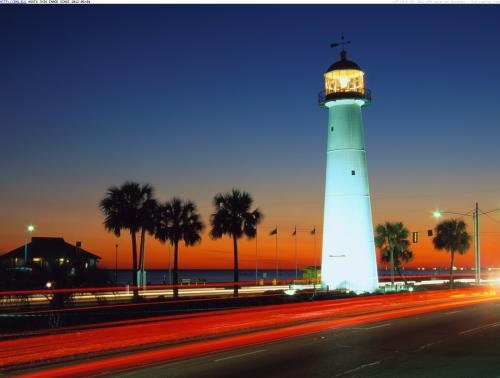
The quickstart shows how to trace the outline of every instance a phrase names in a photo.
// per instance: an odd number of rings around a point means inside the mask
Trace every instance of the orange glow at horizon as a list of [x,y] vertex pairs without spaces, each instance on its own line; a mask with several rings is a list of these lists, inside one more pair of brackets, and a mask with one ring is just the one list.
[[[61,236],[71,243],[81,240],[83,248],[102,257],[99,267],[111,269],[115,267],[115,244],[119,244],[118,265],[120,269],[129,269],[131,265],[131,244],[130,235],[125,231],[119,239],[99,228],[99,222],[97,227],[93,227],[92,232],[86,233],[85,238],[79,233],[69,230],[58,232],[42,233],[41,231],[33,236]],[[205,230],[200,244],[192,247],[185,247],[182,242],[179,247],[179,265],[181,269],[232,269],[233,259],[232,241],[226,237],[219,240],[211,240]],[[255,269],[256,255],[256,246],[258,249],[258,269],[274,269],[276,252],[275,237],[269,235],[273,225],[259,227],[257,242],[243,238],[239,241],[240,269]],[[415,257],[411,262],[405,265],[406,268],[424,267],[428,269],[435,267],[449,268],[450,255],[445,251],[436,251],[432,244],[432,237],[428,237],[425,229],[419,229],[419,242],[410,244]],[[295,269],[295,241],[292,235],[293,225],[282,227],[278,223],[278,252],[280,269]],[[297,259],[299,269],[314,264],[314,238],[309,231],[314,227],[297,225]],[[160,243],[150,236],[146,240],[146,269],[168,269],[168,246]],[[496,246],[499,235],[491,231],[483,231],[481,235],[481,250],[482,268],[497,267]],[[473,267],[473,245],[464,256],[456,254],[455,266],[467,268]],[[319,226],[316,226],[316,261],[319,267],[321,261],[321,252],[322,232]],[[23,241],[20,237],[2,245],[3,253],[22,245]],[[380,269],[388,269],[388,265],[379,261],[378,265]],[[173,247],[171,247],[171,256],[173,265]]]
[[[102,227],[103,217],[96,205],[104,193],[105,184],[100,188],[94,188],[84,195],[76,189],[68,190],[67,197],[59,202],[54,198],[51,203],[35,197],[22,204],[6,204],[4,217],[0,217],[0,255],[24,244],[25,235],[24,228],[30,221],[38,226],[32,236],[47,236],[62,237],[69,243],[82,242],[82,248],[102,257],[99,267],[113,269],[115,265],[115,244],[119,244],[118,267],[127,270],[131,265],[131,236],[125,231],[119,239]],[[258,229],[258,241],[259,269],[275,269],[275,237],[268,234],[271,230],[278,226],[279,269],[295,269],[293,228],[297,226],[297,251],[299,268],[314,265],[314,238],[310,233],[313,227],[317,228],[316,243],[316,260],[319,267],[321,260],[323,203],[322,205],[322,184],[300,177],[294,182],[280,182],[279,186],[290,188],[285,192],[276,191],[276,182],[256,183],[241,187],[252,194],[256,205],[264,214],[263,222]],[[402,221],[410,231],[419,231],[419,243],[410,245],[415,257],[406,267],[410,268],[423,267],[428,268],[438,267],[449,268],[450,255],[446,252],[434,250],[431,237],[427,237],[427,230],[434,228],[437,222],[430,213],[436,208],[464,211],[463,203],[473,206],[472,197],[456,194],[448,196],[445,201],[439,202],[423,195],[417,200],[407,200],[406,194],[398,196],[398,192],[407,193],[408,189],[403,186],[392,189],[393,183],[380,181],[376,174],[371,184],[372,190],[373,221],[374,225],[388,221]],[[211,240],[208,236],[208,224],[200,244],[187,249],[181,242],[179,254],[179,265],[181,269],[233,269],[232,242],[227,236],[219,240]],[[481,259],[483,268],[500,267],[497,246],[500,239],[500,226],[486,217],[481,217]],[[149,236],[146,242],[146,269],[168,269],[167,247]],[[203,220],[206,224],[212,211],[211,204],[212,195],[219,190],[210,187],[201,195],[194,186],[181,197],[193,199],[197,204]],[[243,238],[239,244],[240,269],[255,269],[256,241]],[[456,254],[456,267],[473,267],[473,245],[464,256]],[[492,196],[481,208],[485,210],[500,205]],[[157,190],[157,197],[163,200],[172,195]],[[470,234],[473,230],[470,217],[465,219]],[[441,198],[440,188],[436,188],[436,198]],[[384,269],[386,265],[379,262],[379,268]],[[404,185],[414,185],[409,179]],[[498,220],[500,214],[491,214]]]

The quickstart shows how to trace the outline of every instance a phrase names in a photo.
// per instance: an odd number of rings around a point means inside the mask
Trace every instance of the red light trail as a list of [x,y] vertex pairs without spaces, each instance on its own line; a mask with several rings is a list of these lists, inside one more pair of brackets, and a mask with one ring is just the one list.
[[[24,366],[28,360],[35,364],[66,361],[87,356],[101,356],[124,351],[140,351],[133,354],[58,368],[28,375],[33,377],[78,376],[93,374],[104,368],[108,371],[133,368],[144,364],[159,363],[185,357],[280,339],[333,328],[376,321],[490,301],[499,301],[500,297],[496,292],[477,289],[457,289],[386,295],[380,295],[334,300],[256,307],[233,310],[212,311],[200,314],[188,314],[103,324],[94,329],[84,328],[47,335],[0,341],[0,365],[4,370]],[[143,352],[139,350],[153,347],[162,347],[158,350]]]

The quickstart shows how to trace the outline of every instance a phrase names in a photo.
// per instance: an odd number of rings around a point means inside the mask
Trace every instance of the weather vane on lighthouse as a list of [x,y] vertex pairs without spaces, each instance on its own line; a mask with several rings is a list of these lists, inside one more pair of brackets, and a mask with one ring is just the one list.
[[335,42],[330,44],[330,47],[333,48],[340,46],[342,46],[341,55],[341,59],[344,60],[346,59],[346,55],[345,46],[352,43],[351,42],[350,40],[345,40],[345,38],[343,34],[341,34],[341,38],[340,42]]
[[341,59],[330,66],[324,75],[325,89],[320,96],[320,105],[329,110],[328,131],[324,210],[321,278],[323,286],[333,289],[341,289],[365,292],[372,292],[378,289],[378,277],[375,250],[364,136],[362,108],[371,103],[371,92],[365,87],[364,72],[355,62],[347,60],[345,46],[351,43],[342,36],[340,42],[331,43],[331,47],[342,46]]
[[342,33],[341,37],[341,41],[339,42],[337,42],[331,43],[330,47],[332,48],[339,47],[337,46],[342,45],[342,50],[345,50],[345,45],[350,44],[351,42],[350,40],[346,41],[344,36]]

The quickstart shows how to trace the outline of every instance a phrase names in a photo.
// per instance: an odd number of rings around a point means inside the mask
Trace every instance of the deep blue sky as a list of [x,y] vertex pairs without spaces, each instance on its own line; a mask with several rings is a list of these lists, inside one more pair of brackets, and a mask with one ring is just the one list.
[[252,192],[267,213],[266,224],[321,223],[327,112],[317,107],[317,94],[322,88],[324,70],[338,58],[338,51],[328,47],[343,31],[352,42],[347,55],[364,69],[375,100],[365,112],[366,137],[375,218],[399,217],[421,228],[421,209],[438,205],[467,211],[475,198],[484,202],[484,208],[499,206],[500,68],[500,6],[337,6],[239,6],[116,6],[0,7],[1,64],[0,77],[1,176],[0,250],[15,246],[24,222],[33,220],[55,234],[64,226],[95,244],[106,238],[91,236],[102,229],[96,204],[108,186],[129,179],[154,183],[162,199],[177,194],[195,199],[207,217],[212,194],[237,186]]

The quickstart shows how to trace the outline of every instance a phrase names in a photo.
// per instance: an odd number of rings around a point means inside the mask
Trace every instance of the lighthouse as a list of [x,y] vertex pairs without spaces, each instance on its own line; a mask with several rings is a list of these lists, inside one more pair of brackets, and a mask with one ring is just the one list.
[[325,89],[319,96],[320,105],[328,110],[328,132],[322,251],[321,280],[324,288],[350,290],[358,292],[374,292],[378,287],[378,278],[373,229],[367,163],[365,149],[364,131],[362,109],[371,103],[371,91],[365,87],[365,74],[357,64],[347,59],[347,53],[344,48],[347,43],[342,35],[342,42],[331,47],[342,45],[340,60],[331,65],[324,75]]

